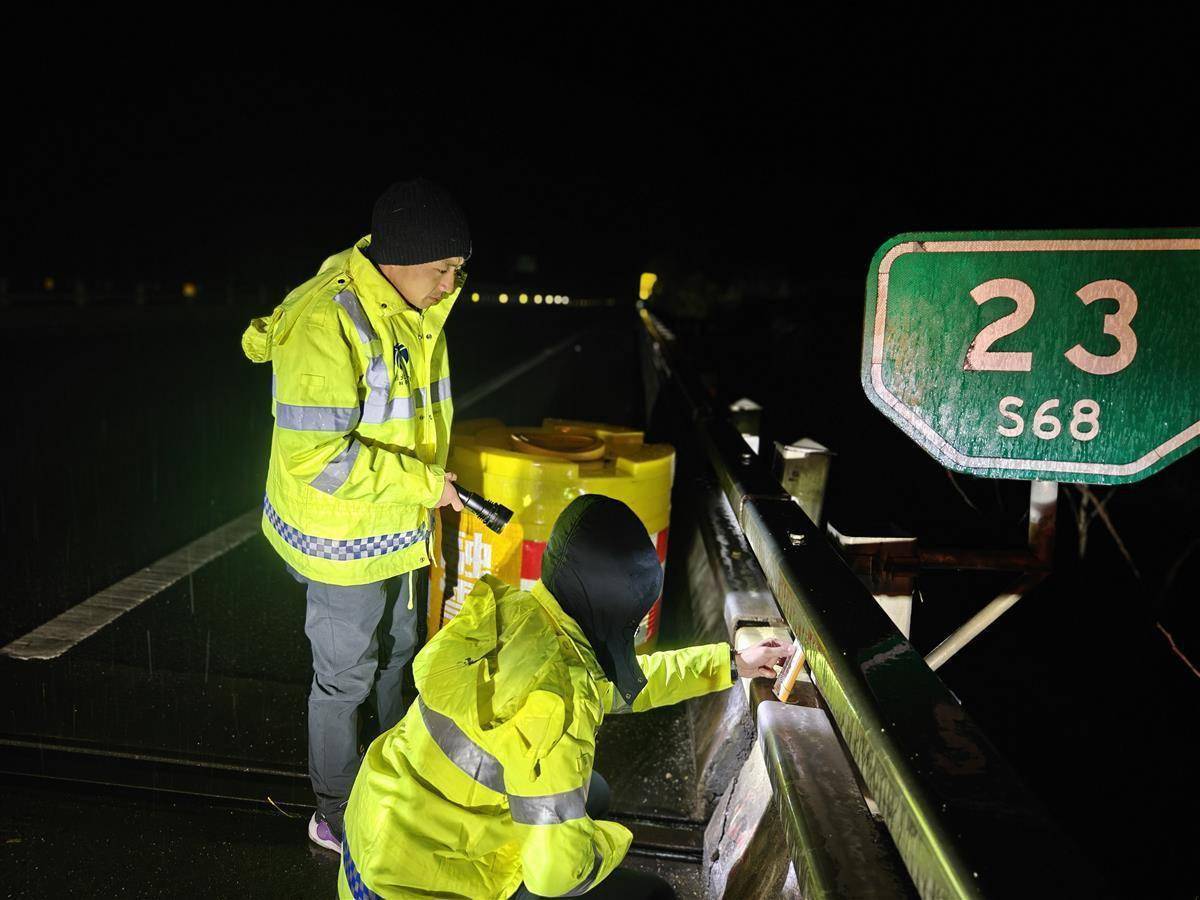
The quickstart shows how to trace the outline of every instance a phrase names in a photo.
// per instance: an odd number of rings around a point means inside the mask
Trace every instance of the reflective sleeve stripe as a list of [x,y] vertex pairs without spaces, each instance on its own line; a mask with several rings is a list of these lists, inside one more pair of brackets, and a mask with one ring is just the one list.
[[430,386],[432,401],[436,403],[451,398],[451,387],[449,375],[435,382]]
[[469,777],[500,794],[505,794],[503,768],[499,760],[474,743],[457,725],[452,719],[430,709],[418,698],[419,707],[424,724],[434,741],[448,758]]
[[578,886],[563,896],[571,897],[583,895],[592,888],[602,865],[603,859],[598,849],[593,846],[594,858],[594,864],[591,872],[585,880]]
[[518,796],[510,794],[508,798],[512,817],[515,822],[528,825],[553,825],[585,817],[586,789],[582,788],[555,794],[536,796]]
[[304,406],[288,404],[276,400],[276,422],[279,428],[300,431],[347,432],[357,425],[361,414],[358,408]]
[[351,472],[362,445],[358,440],[350,439],[349,444],[344,451],[334,458],[310,484],[315,488],[328,494],[333,494],[345,483]]

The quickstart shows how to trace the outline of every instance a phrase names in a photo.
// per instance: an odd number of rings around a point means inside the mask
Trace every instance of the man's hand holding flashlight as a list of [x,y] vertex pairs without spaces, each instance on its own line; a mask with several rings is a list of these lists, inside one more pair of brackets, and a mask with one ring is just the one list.
[[457,479],[456,473],[450,472],[446,472],[442,494],[434,508],[441,508],[449,505],[455,512],[461,512],[464,507],[453,484]]
[[744,678],[765,677],[774,678],[776,673],[773,666],[784,664],[792,655],[793,649],[792,645],[785,645],[775,639],[767,639],[735,653],[736,665],[739,675]]

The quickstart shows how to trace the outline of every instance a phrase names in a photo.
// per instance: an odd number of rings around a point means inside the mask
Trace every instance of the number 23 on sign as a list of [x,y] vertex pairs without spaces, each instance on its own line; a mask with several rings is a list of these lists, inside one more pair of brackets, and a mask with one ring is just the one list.
[[[1027,283],[1014,278],[996,278],[980,284],[969,293],[978,306],[997,298],[1010,298],[1018,305],[1014,311],[984,327],[970,344],[963,367],[967,371],[1032,371],[1032,352],[989,350],[994,342],[1023,328],[1033,316],[1037,298]],[[1097,300],[1112,299],[1118,302],[1117,312],[1105,315],[1103,331],[1118,340],[1117,352],[1105,356],[1094,354],[1077,343],[1063,354],[1079,370],[1096,375],[1112,375],[1126,368],[1133,360],[1138,350],[1137,337],[1130,325],[1139,307],[1136,294],[1128,283],[1114,279],[1092,281],[1075,293],[1086,306]],[[1074,404],[1069,433],[1078,441],[1091,441],[1099,432],[1099,404],[1093,399],[1082,399]],[[1062,431],[1062,421],[1049,413],[1062,402],[1053,397],[1041,404],[1035,413],[1032,431],[1038,437],[1047,441],[1056,438]],[[1009,424],[1000,424],[998,433],[1007,437],[1017,437],[1025,431],[1025,421],[1015,410],[1023,407],[1024,401],[1017,396],[1006,396],[999,403],[999,413]]]

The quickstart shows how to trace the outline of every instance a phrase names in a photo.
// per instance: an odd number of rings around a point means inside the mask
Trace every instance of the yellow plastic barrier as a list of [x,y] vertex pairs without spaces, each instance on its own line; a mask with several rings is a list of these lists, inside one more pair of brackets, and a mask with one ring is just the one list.
[[[575,497],[591,492],[624,501],[644,524],[665,567],[675,451],[670,445],[644,443],[643,432],[615,425],[546,418],[540,427],[510,427],[495,419],[477,419],[455,424],[448,468],[457,473],[461,484],[515,511],[503,534],[493,534],[469,511],[459,515],[444,507],[438,520],[430,582],[429,635],[454,616],[479,577],[490,572],[508,583],[528,588],[540,577],[542,557],[551,528],[561,512]],[[640,652],[651,648],[657,638],[662,596],[640,625],[635,641]]]

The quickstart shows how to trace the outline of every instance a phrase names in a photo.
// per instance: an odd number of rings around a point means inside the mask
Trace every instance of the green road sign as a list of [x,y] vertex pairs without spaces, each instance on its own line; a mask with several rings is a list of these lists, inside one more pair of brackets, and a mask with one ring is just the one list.
[[874,256],[867,281],[862,380],[868,399],[921,446],[947,467],[980,476],[1121,484],[1145,478],[1194,449],[1200,436],[1200,231],[1138,230],[902,234],[886,242]]

